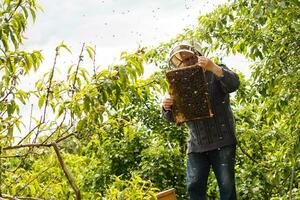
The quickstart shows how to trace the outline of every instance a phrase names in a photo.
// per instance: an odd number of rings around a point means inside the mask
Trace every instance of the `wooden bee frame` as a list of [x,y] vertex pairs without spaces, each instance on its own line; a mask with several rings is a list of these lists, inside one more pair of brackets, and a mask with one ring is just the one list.
[[173,105],[175,122],[177,125],[184,122],[201,119],[209,118],[213,116],[209,97],[208,88],[208,84],[206,80],[205,75],[203,68],[197,64],[191,66],[179,68],[171,70],[166,73],[167,80],[169,84],[169,94],[173,97],[174,101]]

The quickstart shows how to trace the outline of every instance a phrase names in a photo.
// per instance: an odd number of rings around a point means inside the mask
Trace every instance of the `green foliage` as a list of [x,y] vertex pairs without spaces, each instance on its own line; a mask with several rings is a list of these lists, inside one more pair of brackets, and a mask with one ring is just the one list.
[[29,97],[28,93],[18,88],[20,79],[23,75],[27,75],[31,69],[37,70],[42,60],[42,56],[39,51],[27,52],[20,50],[19,47],[22,42],[24,32],[27,26],[28,12],[30,9],[31,16],[35,16],[35,12],[40,9],[40,7],[35,0],[20,1],[14,0],[9,1],[2,1],[0,5],[0,41],[1,39],[0,48],[0,77],[1,81],[0,88],[0,110],[1,116],[8,116],[6,117],[0,117],[0,129],[1,137],[8,138],[5,140],[1,140],[0,144],[6,145],[13,143],[13,133],[16,127],[20,129],[21,123],[19,113],[19,102],[25,104]]
[[[76,185],[80,188],[82,199],[146,199],[155,198],[155,192],[175,187],[178,199],[186,199],[185,178],[185,168],[187,129],[183,126],[177,127],[163,120],[160,113],[160,98],[167,90],[168,86],[163,73],[168,69],[167,56],[174,43],[197,41],[205,55],[212,55],[217,51],[227,51],[227,53],[240,53],[253,60],[251,77],[247,80],[240,73],[241,85],[232,102],[236,116],[237,134],[239,139],[236,168],[237,190],[240,199],[296,199],[299,195],[299,118],[299,33],[299,3],[295,1],[271,1],[255,0],[247,1],[237,0],[230,4],[218,7],[213,12],[199,18],[199,26],[194,30],[187,29],[172,40],[153,49],[141,48],[134,52],[124,52],[119,56],[122,64],[109,66],[105,69],[97,69],[94,62],[92,68],[85,63],[85,57],[95,61],[96,49],[84,44],[77,63],[69,65],[65,80],[56,80],[55,65],[62,49],[72,52],[65,43],[57,45],[53,68],[36,82],[36,91],[25,91],[18,89],[22,76],[31,75],[41,65],[42,57],[39,51],[27,52],[20,50],[24,33],[29,17],[35,21],[35,12],[41,9],[35,0],[11,1],[7,0],[0,3],[0,50],[0,151],[1,155],[0,172],[0,193],[14,196],[37,197],[48,199],[75,199],[74,193],[51,146],[53,142],[57,143],[66,167],[73,178]],[[29,97],[37,97],[37,108],[41,109],[41,116],[33,116],[32,130],[25,134],[20,113],[21,105],[30,104]],[[213,199],[218,197],[216,182],[212,174],[209,178],[208,196]],[[158,66],[161,70],[146,79],[142,78],[145,64]],[[42,146],[4,150],[4,147],[18,144],[39,144]],[[16,128],[21,132],[22,141],[16,141]],[[90,74],[93,67],[93,75]]]
[[181,198],[185,198],[185,188],[186,190],[185,181],[185,157],[180,151],[180,147],[174,143],[172,147],[172,145],[169,141],[161,139],[157,137],[152,139],[149,147],[141,152],[141,161],[138,168],[137,172],[143,177],[150,180],[154,183],[156,187],[160,188],[161,190],[166,189],[172,187],[176,188],[178,194]]
[[156,191],[157,193],[157,188],[153,187],[151,182],[148,182],[143,180],[139,177],[135,175],[134,174],[130,180],[123,180],[119,178],[121,177],[115,177],[115,179],[113,183],[110,187],[106,192],[105,194],[106,198],[103,199],[114,200],[121,200],[126,199],[130,200],[157,199],[155,193]]

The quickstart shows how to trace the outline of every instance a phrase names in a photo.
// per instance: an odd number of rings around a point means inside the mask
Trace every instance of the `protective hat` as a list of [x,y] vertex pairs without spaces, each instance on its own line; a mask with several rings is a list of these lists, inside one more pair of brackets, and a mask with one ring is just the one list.
[[176,46],[171,50],[169,58],[169,65],[173,65],[169,67],[175,68],[173,67],[177,68],[191,66],[196,64],[198,60],[197,56],[202,56],[202,55],[199,50],[194,47],[187,44],[181,44]]

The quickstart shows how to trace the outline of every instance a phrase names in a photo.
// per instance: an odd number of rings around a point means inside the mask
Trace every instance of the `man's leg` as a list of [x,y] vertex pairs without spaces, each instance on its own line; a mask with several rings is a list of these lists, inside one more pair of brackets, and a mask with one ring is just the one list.
[[206,192],[208,175],[210,170],[210,164],[206,153],[190,153],[188,154],[187,167],[187,184],[188,194],[189,200],[205,200],[206,198]]
[[213,169],[218,182],[220,193],[220,199],[223,200],[236,200],[235,176],[234,170],[235,162],[235,153],[236,149],[235,145],[229,145],[231,146],[226,146],[221,148],[217,150],[211,151],[209,154],[209,158],[212,164]]

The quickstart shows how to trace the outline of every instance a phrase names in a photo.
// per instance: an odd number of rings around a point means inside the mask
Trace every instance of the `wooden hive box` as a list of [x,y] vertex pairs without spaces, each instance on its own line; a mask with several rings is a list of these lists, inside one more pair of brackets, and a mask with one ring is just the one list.
[[165,191],[163,191],[158,193],[157,195],[157,199],[160,200],[176,200],[176,196],[175,189],[173,188]]

